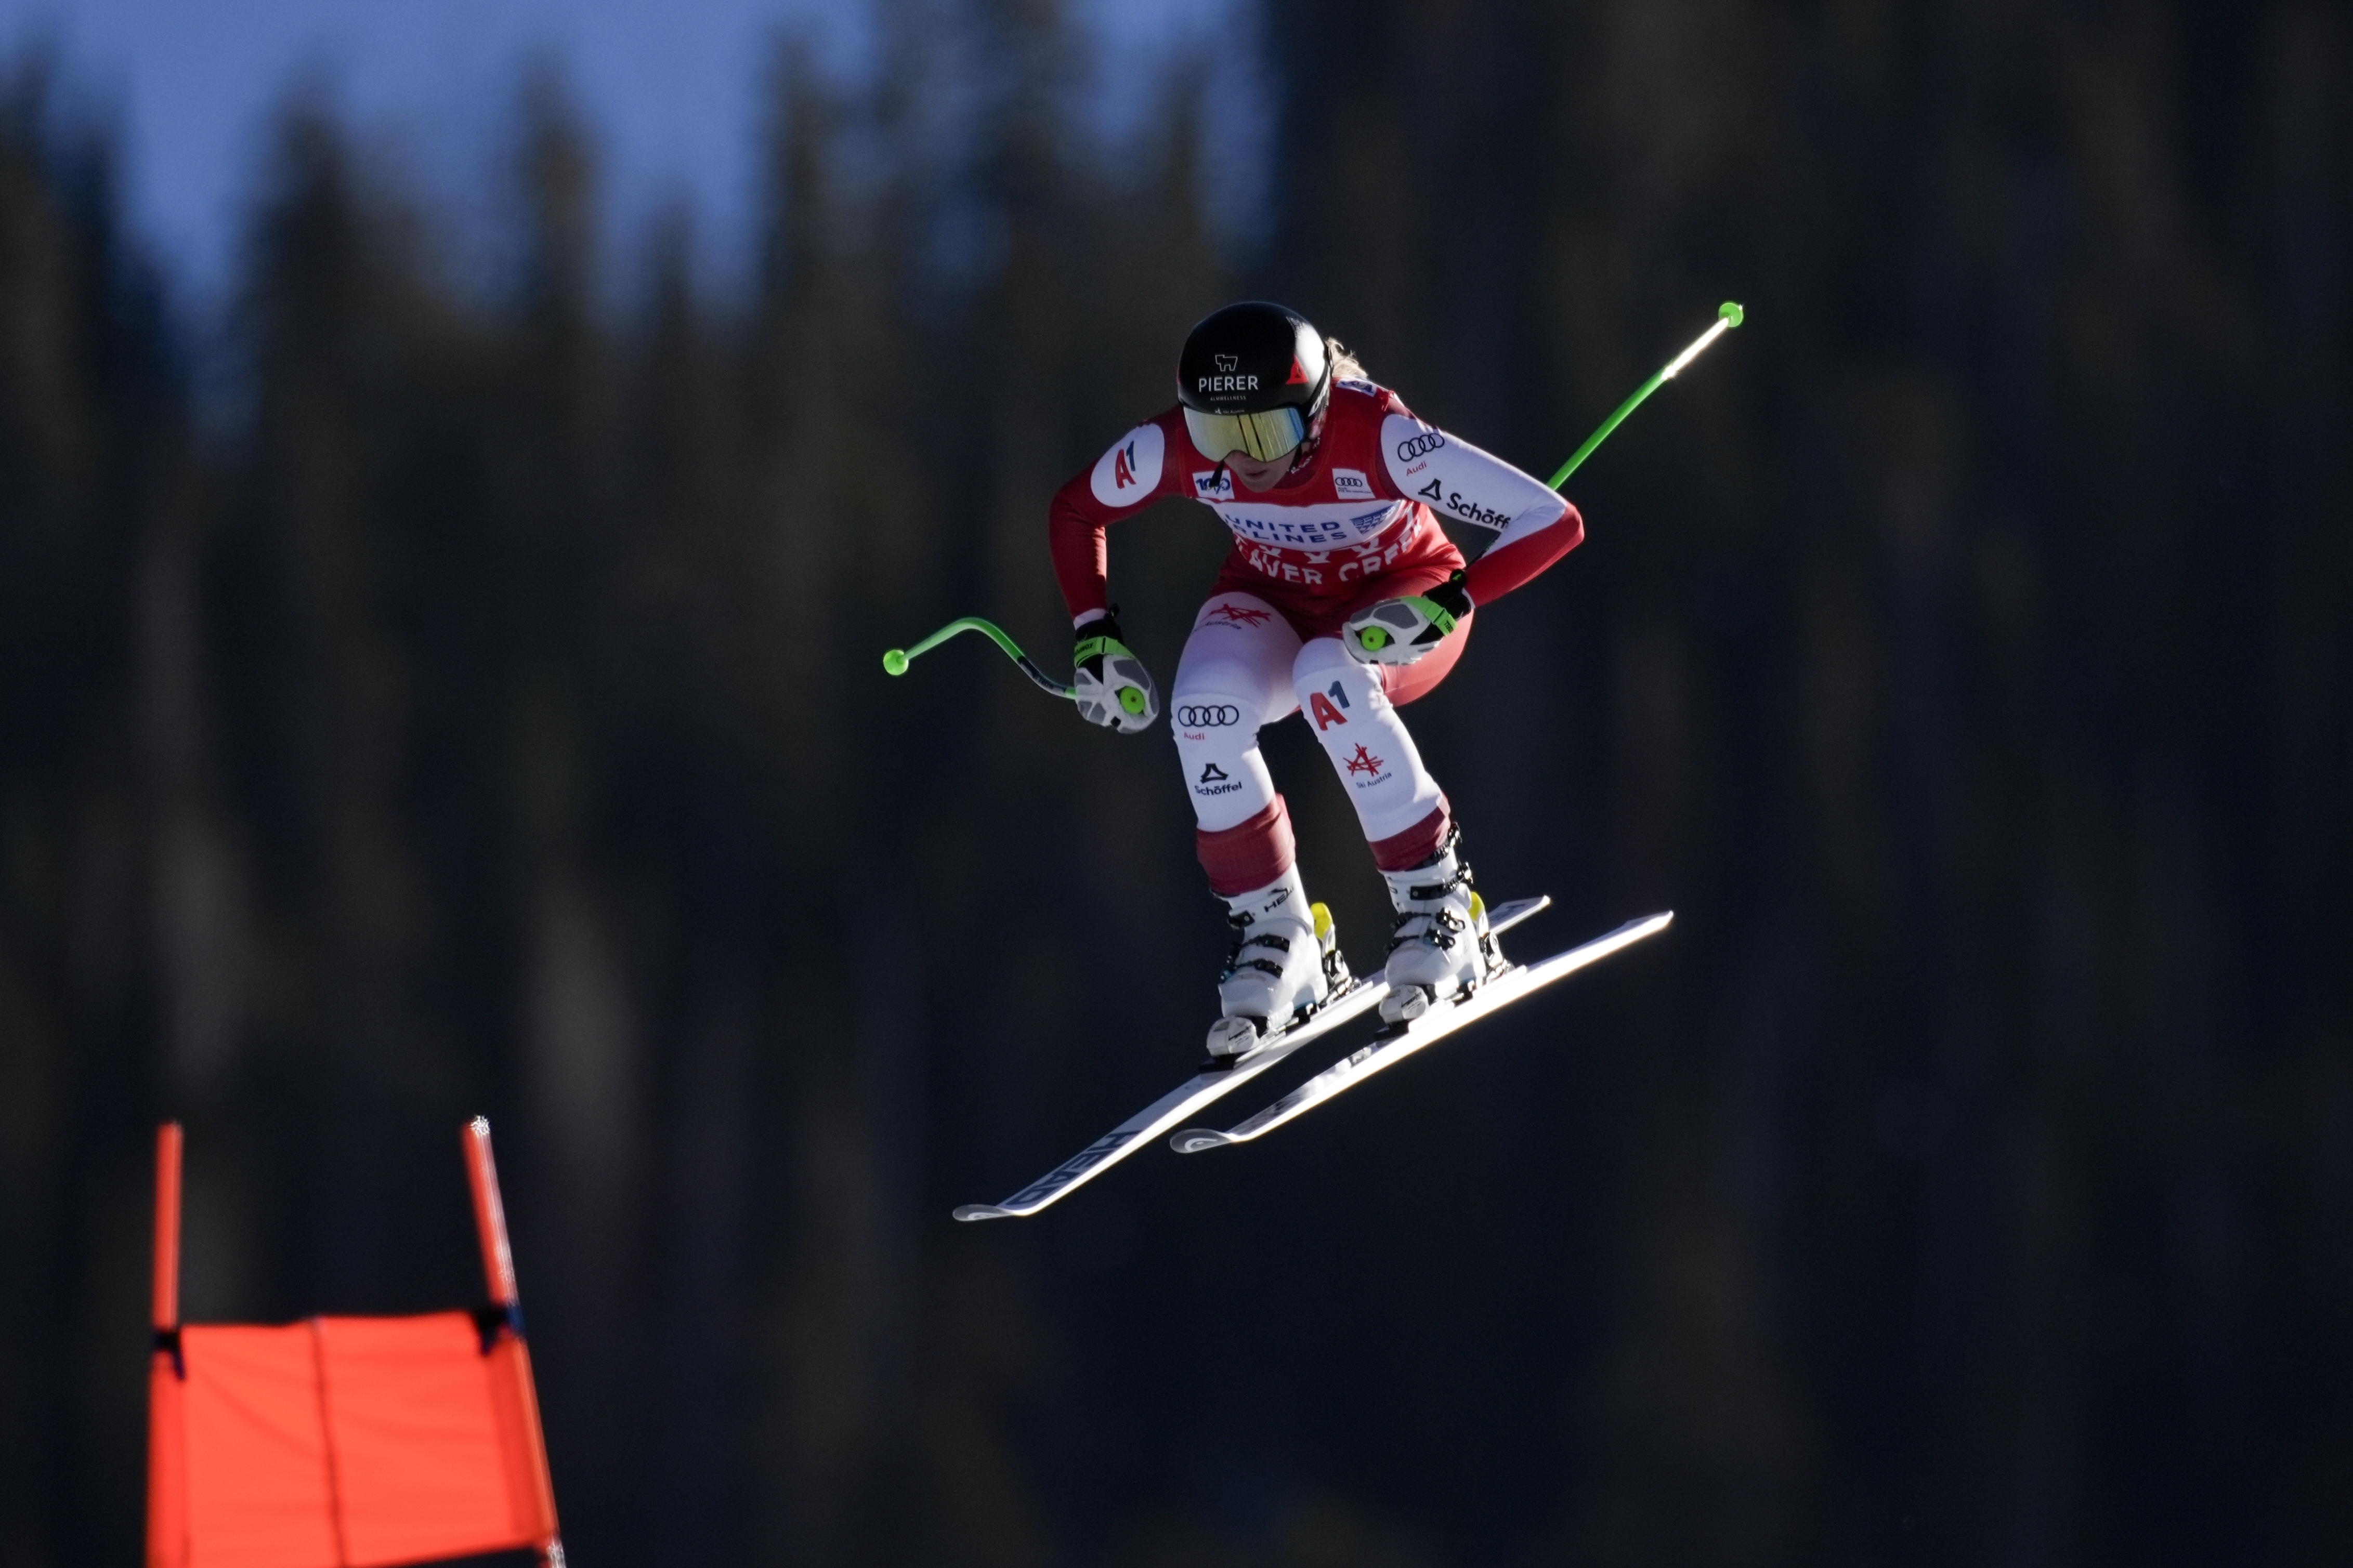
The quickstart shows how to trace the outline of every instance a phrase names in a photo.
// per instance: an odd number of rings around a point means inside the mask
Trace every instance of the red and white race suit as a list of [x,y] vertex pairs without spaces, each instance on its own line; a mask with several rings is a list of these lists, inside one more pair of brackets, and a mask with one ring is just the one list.
[[1538,574],[1583,539],[1578,512],[1535,478],[1416,417],[1392,392],[1366,382],[1335,382],[1315,447],[1271,490],[1252,493],[1193,448],[1180,406],[1137,426],[1054,496],[1049,534],[1058,579],[1075,622],[1090,621],[1107,608],[1106,527],[1167,496],[1189,497],[1211,507],[1236,540],[1188,639],[1167,702],[1198,820],[1201,858],[1218,891],[1238,895],[1271,882],[1290,868],[1293,835],[1255,738],[1261,726],[1304,709],[1354,803],[1385,870],[1419,865],[1445,836],[1447,806],[1395,710],[1436,687],[1461,655],[1471,616],[1419,662],[1405,667],[1356,664],[1337,637],[1350,613],[1385,599],[1422,593],[1464,567],[1462,555],[1436,521],[1441,516],[1498,531],[1497,540],[1466,572],[1463,588],[1481,607]]

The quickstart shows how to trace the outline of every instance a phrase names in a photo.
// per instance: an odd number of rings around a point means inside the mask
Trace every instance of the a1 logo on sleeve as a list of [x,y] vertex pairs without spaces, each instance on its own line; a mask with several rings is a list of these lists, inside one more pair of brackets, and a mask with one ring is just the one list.
[[1332,471],[1335,495],[1342,500],[1371,499],[1375,492],[1366,475],[1361,470],[1335,467]]
[[1160,483],[1165,453],[1165,434],[1156,424],[1138,425],[1102,456],[1091,473],[1091,489],[1095,499],[1106,506],[1124,507],[1136,504],[1151,497]]

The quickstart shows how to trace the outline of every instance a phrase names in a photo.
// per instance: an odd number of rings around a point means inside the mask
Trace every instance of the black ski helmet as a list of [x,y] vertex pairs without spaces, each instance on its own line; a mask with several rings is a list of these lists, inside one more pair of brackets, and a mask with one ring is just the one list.
[[1239,448],[1256,458],[1271,458],[1297,447],[1329,399],[1332,366],[1324,339],[1303,317],[1282,305],[1264,301],[1245,301],[1227,306],[1197,322],[1184,344],[1177,370],[1179,397],[1198,447],[1214,461]]

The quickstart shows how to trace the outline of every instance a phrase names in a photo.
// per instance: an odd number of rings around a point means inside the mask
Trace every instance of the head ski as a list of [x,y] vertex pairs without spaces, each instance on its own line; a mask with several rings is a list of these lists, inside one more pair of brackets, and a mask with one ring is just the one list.
[[[953,1210],[955,1219],[967,1222],[1033,1215],[1137,1151],[1202,1108],[1240,1086],[1320,1036],[1372,1010],[1388,992],[1383,973],[1378,971],[1326,1002],[1311,1019],[1271,1037],[1228,1066],[1207,1068],[1000,1205],[964,1205]],[[1489,912],[1490,931],[1500,933],[1549,905],[1546,896],[1499,906]]]
[[1189,1153],[1254,1140],[1293,1120],[1448,1035],[1625,947],[1663,930],[1673,918],[1671,910],[1628,922],[1606,935],[1533,964],[1509,966],[1482,984],[1467,998],[1440,1004],[1403,1030],[1383,1036],[1330,1067],[1241,1122],[1223,1131],[1203,1128],[1187,1129],[1169,1140],[1176,1152]]

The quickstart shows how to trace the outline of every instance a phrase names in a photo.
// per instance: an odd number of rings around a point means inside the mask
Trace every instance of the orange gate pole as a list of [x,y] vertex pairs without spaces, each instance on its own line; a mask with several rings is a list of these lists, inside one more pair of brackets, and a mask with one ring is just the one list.
[[503,1371],[509,1410],[517,1428],[520,1470],[511,1458],[511,1484],[519,1510],[527,1510],[543,1568],[565,1568],[565,1555],[558,1527],[510,1243],[493,1157],[488,1119],[477,1115],[461,1132],[465,1153],[486,1280],[491,1304],[505,1320],[494,1353]]
[[146,1555],[148,1568],[182,1568],[187,1558],[185,1468],[183,1399],[185,1371],[179,1337],[178,1282],[180,1243],[183,1130],[178,1122],[161,1123],[156,1141],[154,1245],[151,1325],[153,1334],[150,1370],[150,1444]]

